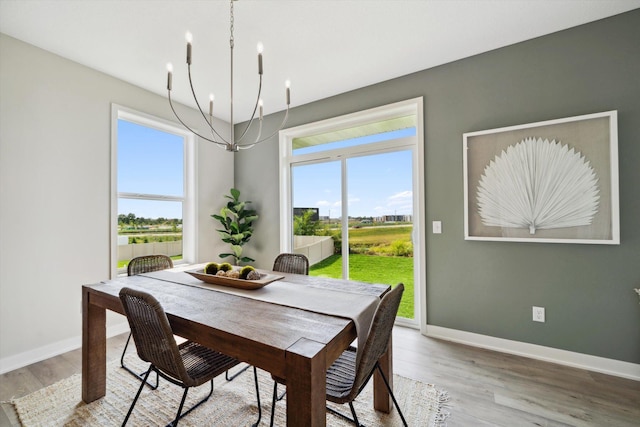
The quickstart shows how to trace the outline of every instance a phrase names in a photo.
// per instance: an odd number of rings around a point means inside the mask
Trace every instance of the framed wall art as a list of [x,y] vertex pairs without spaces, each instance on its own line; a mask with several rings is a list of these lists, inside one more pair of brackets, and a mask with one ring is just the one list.
[[617,135],[617,110],[599,113],[495,129],[467,133],[463,135],[464,201],[465,240],[561,243],[620,244]]

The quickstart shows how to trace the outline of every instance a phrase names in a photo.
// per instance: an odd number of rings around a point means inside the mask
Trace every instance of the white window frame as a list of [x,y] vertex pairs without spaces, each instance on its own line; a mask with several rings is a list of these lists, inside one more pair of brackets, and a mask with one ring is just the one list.
[[[178,201],[182,202],[182,217],[183,227],[182,231],[183,259],[177,263],[194,263],[197,258],[197,214],[196,181],[197,171],[197,147],[194,135],[183,128],[170,121],[160,118],[117,104],[112,104],[111,109],[111,214],[110,226],[111,236],[110,261],[111,278],[115,278],[120,273],[117,268],[117,243],[118,198],[124,196],[137,199],[146,200]],[[118,167],[117,163],[118,129],[118,123],[120,119],[180,136],[184,139],[183,151],[183,196],[163,196],[133,193],[119,193],[117,186]]]
[[[280,252],[291,252],[293,248],[291,232],[293,224],[291,184],[291,165],[309,164],[320,161],[338,160],[347,155],[351,156],[371,154],[382,152],[396,151],[400,148],[413,149],[413,189],[413,218],[418,227],[414,227],[412,238],[414,245],[414,300],[415,306],[414,319],[398,319],[397,324],[426,330],[426,253],[425,198],[423,98],[419,97],[371,109],[286,129],[279,132],[279,150],[280,156],[279,169],[280,209]],[[293,139],[361,126],[369,123],[387,120],[408,115],[416,115],[416,136],[399,140],[385,141],[322,152],[295,155],[292,149]],[[346,204],[343,200],[343,209],[346,209]]]

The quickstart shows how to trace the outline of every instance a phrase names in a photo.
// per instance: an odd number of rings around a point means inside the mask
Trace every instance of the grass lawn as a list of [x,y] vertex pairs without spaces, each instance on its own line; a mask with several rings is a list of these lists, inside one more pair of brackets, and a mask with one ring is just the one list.
[[[399,317],[414,318],[414,301],[413,258],[407,257],[394,257],[351,254],[349,257],[350,279],[370,283],[377,283],[395,285],[402,282],[405,288],[398,313]],[[310,275],[323,277],[342,278],[341,255],[333,255],[321,262],[310,267]]]
[[412,226],[377,227],[365,227],[357,229],[349,229],[349,240],[352,245],[373,245],[390,244],[395,241],[400,240],[405,240],[410,241],[411,239]]

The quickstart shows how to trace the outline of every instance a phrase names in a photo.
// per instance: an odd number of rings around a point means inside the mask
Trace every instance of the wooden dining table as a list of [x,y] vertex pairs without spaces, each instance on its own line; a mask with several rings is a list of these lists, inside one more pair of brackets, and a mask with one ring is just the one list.
[[[120,288],[128,287],[149,292],[157,298],[164,308],[174,333],[269,372],[273,375],[287,381],[287,426],[326,426],[326,370],[357,337],[356,328],[352,319],[272,303],[197,286],[188,286],[188,281],[144,274],[139,276],[122,277],[82,287],[82,400],[87,403],[100,399],[106,392],[106,310],[124,314],[119,295]],[[381,298],[391,287],[385,285],[273,272],[265,272],[282,276],[281,281],[295,285]],[[374,393],[373,406],[376,410],[388,413],[392,408],[389,394],[378,372],[374,376]],[[379,361],[385,376],[392,380],[393,369],[390,343],[389,348]],[[188,273],[181,272],[174,277],[182,277]]]

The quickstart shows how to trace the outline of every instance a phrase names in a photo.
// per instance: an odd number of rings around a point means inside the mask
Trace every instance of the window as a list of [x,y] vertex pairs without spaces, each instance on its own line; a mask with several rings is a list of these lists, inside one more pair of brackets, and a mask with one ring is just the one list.
[[138,256],[153,254],[169,255],[176,263],[195,260],[195,238],[194,149],[194,137],[187,132],[166,121],[114,105],[112,111],[112,269],[117,274],[125,273],[128,260]]
[[280,131],[281,247],[282,252],[304,253],[311,261],[310,274],[394,285],[402,280],[406,289],[399,313],[400,323],[417,327],[422,316],[420,303],[424,290],[424,240],[422,236],[424,228],[424,197],[423,193],[422,100],[418,99]]

